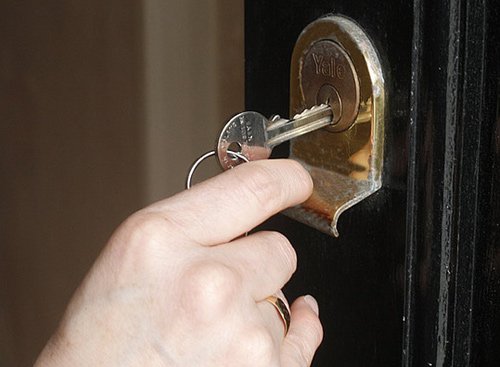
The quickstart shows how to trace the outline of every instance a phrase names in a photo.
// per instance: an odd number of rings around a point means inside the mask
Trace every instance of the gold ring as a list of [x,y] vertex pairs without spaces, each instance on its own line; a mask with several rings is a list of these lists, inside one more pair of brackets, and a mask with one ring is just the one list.
[[283,322],[284,326],[285,335],[286,335],[289,329],[290,325],[290,312],[286,303],[281,299],[275,296],[270,296],[266,298],[266,301],[270,303],[274,306]]

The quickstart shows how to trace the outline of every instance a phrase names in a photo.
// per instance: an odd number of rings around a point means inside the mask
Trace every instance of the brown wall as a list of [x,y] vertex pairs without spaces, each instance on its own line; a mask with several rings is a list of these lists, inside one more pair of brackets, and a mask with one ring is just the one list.
[[[187,167],[196,155],[209,148],[224,117],[241,109],[243,104],[242,1],[216,0],[201,3],[196,1],[124,0],[69,0],[27,1],[7,0],[0,4],[0,168],[0,367],[30,365],[54,328],[71,294],[116,225],[128,215],[146,203],[181,189]],[[201,120],[199,114],[187,109],[193,96],[199,97],[207,116]],[[199,62],[182,62],[195,57],[205,58],[203,79],[194,77],[199,70]],[[173,54],[181,55],[184,59],[169,62]],[[168,104],[173,95],[177,102]]]

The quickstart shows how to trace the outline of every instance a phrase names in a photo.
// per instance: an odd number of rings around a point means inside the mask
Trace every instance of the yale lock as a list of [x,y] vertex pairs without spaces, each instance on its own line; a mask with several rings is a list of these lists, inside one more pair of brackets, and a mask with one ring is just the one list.
[[299,72],[300,84],[299,86],[302,98],[301,106],[309,106],[317,104],[326,103],[330,105],[335,117],[332,125],[326,128],[333,132],[346,130],[353,124],[358,114],[359,106],[359,82],[357,74],[349,55],[346,52],[339,44],[330,40],[322,39],[313,43],[307,51],[305,56],[300,61],[300,68]]
[[315,21],[302,32],[295,46],[292,58],[290,108],[292,119],[285,119],[275,116],[268,119],[258,112],[246,111],[231,118],[223,129],[219,137],[216,150],[206,153],[194,163],[189,173],[186,187],[190,187],[193,173],[199,163],[209,156],[217,155],[223,169],[229,169],[243,162],[269,158],[272,148],[286,141],[291,141],[290,157],[301,162],[310,172],[314,182],[314,191],[310,199],[301,206],[288,210],[285,214],[325,232],[338,236],[337,222],[341,213],[380,188],[383,159],[384,82],[378,57],[367,36],[356,23],[344,17],[330,16]]
[[376,191],[381,187],[383,159],[385,87],[380,61],[373,45],[363,30],[353,20],[340,16],[329,16],[316,20],[304,29],[297,41],[292,55],[290,85],[290,111],[291,116],[312,106],[324,103],[330,105],[334,116],[333,124],[309,134],[300,136],[291,141],[290,157],[303,163],[309,170],[314,182],[314,192],[310,199],[300,207],[289,209],[286,214],[317,229],[338,236],[337,223],[340,214]]

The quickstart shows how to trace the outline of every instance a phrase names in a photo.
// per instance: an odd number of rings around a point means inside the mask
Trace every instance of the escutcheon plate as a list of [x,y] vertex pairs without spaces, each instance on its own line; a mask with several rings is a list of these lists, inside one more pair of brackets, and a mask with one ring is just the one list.
[[328,16],[317,20],[306,27],[297,40],[292,57],[290,91],[290,115],[294,115],[327,98],[337,115],[338,122],[331,127],[302,136],[291,141],[290,150],[290,158],[300,161],[310,172],[314,182],[314,192],[310,199],[300,206],[287,210],[286,214],[324,232],[338,236],[337,222],[341,213],[380,189],[382,185],[382,177],[384,142],[385,86],[380,60],[373,45],[364,31],[351,19],[341,16]]

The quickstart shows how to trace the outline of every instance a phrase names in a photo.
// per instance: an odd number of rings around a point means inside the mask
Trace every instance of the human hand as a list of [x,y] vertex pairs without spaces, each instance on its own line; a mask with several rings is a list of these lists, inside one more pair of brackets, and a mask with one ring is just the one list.
[[264,299],[280,291],[296,269],[296,254],[286,237],[276,232],[258,232],[245,237],[240,236],[277,212],[304,201],[311,194],[312,184],[310,176],[298,163],[288,160],[264,160],[244,164],[167,199],[154,204],[132,215],[115,232],[72,299],[58,329],[45,348],[35,365],[40,367],[57,366],[273,366],[300,367],[309,366],[322,337],[322,328],[317,315],[317,303],[309,296],[299,298],[292,304],[290,329],[285,337],[283,323],[274,307]]

